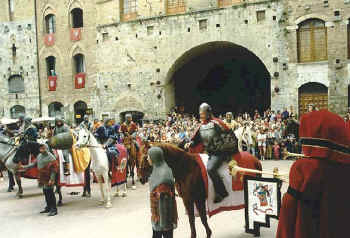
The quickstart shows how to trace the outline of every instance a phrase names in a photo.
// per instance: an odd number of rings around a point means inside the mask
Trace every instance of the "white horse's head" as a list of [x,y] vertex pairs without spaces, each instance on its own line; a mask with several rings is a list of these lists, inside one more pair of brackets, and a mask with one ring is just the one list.
[[76,146],[78,147],[82,147],[87,146],[91,144],[91,136],[92,136],[90,132],[84,127],[79,127],[77,133],[77,141]]

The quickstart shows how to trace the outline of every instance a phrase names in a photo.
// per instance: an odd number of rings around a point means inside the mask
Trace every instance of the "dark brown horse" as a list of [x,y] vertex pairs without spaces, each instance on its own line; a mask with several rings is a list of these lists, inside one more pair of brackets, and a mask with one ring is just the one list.
[[135,189],[136,189],[135,181],[134,176],[135,167],[136,169],[138,166],[138,153],[133,139],[131,136],[127,136],[123,139],[123,143],[126,148],[128,152],[127,172],[131,177],[132,179],[132,188]]
[[[196,205],[198,211],[203,225],[206,230],[207,237],[210,238],[212,233],[207,221],[206,206],[206,192],[205,183],[203,180],[200,167],[196,159],[196,154],[186,152],[183,150],[173,145],[154,143],[152,146],[160,147],[164,153],[164,159],[172,171],[176,181],[176,188],[184,203],[189,219],[191,230],[191,238],[196,238],[196,232],[195,223],[194,206]],[[140,169],[140,180],[143,184],[147,182],[152,170],[152,169],[147,160],[147,156],[143,155],[141,160]],[[257,169],[261,169],[261,164],[257,159],[245,163],[245,167]]]

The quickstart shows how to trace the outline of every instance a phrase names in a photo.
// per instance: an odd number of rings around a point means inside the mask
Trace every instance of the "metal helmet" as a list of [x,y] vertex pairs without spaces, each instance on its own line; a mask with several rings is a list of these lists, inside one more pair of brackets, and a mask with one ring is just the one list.
[[233,113],[232,112],[227,112],[226,115],[227,116],[231,115],[229,116],[233,117]]
[[210,105],[206,103],[202,103],[199,108],[199,112],[208,112],[206,113],[210,114],[212,113],[212,109]]
[[125,118],[132,118],[132,115],[129,113],[125,115]]
[[31,123],[32,122],[32,118],[30,117],[25,117],[24,120],[26,123]]

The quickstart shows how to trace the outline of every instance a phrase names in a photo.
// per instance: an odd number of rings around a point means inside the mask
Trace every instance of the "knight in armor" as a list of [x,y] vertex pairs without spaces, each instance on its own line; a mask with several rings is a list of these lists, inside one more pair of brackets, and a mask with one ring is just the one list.
[[133,138],[133,142],[135,145],[137,151],[139,151],[139,147],[137,143],[136,144],[137,127],[136,123],[132,121],[132,115],[130,114],[126,114],[125,116],[126,120],[120,127],[120,131],[124,138],[125,137],[130,136]]
[[148,152],[149,157],[148,161],[153,167],[152,173],[149,180],[150,191],[151,211],[151,220],[153,231],[153,238],[173,238],[173,231],[177,226],[177,209],[175,195],[175,183],[173,173],[164,160],[164,155],[162,149],[158,147],[151,147]]
[[228,112],[227,111],[226,116],[224,121],[229,128],[234,131],[235,130],[239,127],[239,124],[233,119],[233,115],[232,112]]
[[[119,155],[119,153],[115,145],[118,139],[118,135],[116,131],[114,130],[113,125],[113,120],[111,119],[106,119],[104,125],[100,127],[96,130],[95,135],[98,140],[103,146],[106,150],[110,166],[110,170],[112,167],[112,161],[117,159]],[[115,163],[115,167],[117,167],[117,163]]]
[[87,130],[91,131],[92,129],[92,124],[89,120],[89,116],[87,114],[86,116],[85,114],[84,119],[80,124],[80,126],[84,126]]
[[23,121],[23,123],[22,128],[19,129],[20,133],[21,143],[16,153],[14,160],[15,163],[21,162],[22,160],[25,164],[29,158],[29,154],[28,149],[29,146],[36,148],[37,148],[35,153],[32,155],[36,157],[39,152],[38,147],[38,145],[36,141],[38,137],[37,128],[31,123],[32,119],[30,117],[26,117]]
[[299,135],[303,153],[305,157],[297,160],[291,167],[289,174],[289,187],[282,200],[278,228],[276,238],[324,238],[349,237],[348,219],[350,212],[349,199],[350,195],[350,191],[345,184],[350,180],[350,136],[346,131],[346,126],[344,121],[340,116],[325,110],[309,112],[303,115],[300,122]]
[[215,191],[215,197],[214,202],[217,203],[221,201],[229,195],[220,176],[217,171],[225,160],[226,160],[228,155],[224,152],[219,149],[216,143],[221,140],[221,134],[225,132],[230,130],[224,122],[217,118],[213,118],[212,110],[211,106],[206,103],[201,103],[199,110],[201,124],[195,133],[191,140],[185,147],[188,148],[195,147],[199,144],[203,145],[205,150],[209,156],[207,167],[208,173],[213,182],[214,187]]
[[[55,125],[53,133],[53,136],[56,136],[60,134],[70,132],[69,126],[65,125],[64,120],[62,117],[56,117],[55,120]],[[64,162],[63,161],[64,174],[65,176],[69,176],[70,174],[70,165],[69,161],[70,151],[68,150],[62,150]]]

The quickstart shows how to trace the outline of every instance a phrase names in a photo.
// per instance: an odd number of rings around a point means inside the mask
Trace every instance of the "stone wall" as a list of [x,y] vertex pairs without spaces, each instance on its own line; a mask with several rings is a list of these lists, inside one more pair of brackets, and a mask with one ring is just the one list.
[[[312,82],[319,82],[328,87],[329,101],[329,110],[342,114],[346,111],[348,99],[349,71],[346,66],[348,61],[347,48],[347,24],[349,24],[350,12],[350,2],[342,0],[332,1],[327,2],[314,0],[306,1],[298,1],[289,1],[284,13],[283,23],[286,25],[285,30],[287,38],[286,44],[288,48],[290,77],[288,89],[290,87],[290,101],[295,102],[294,105],[297,106],[298,96],[298,88],[301,83]],[[324,21],[327,29],[327,46],[328,60],[323,62],[302,63],[298,63],[297,50],[297,39],[298,25],[304,21],[313,18],[319,19]],[[293,79],[297,79],[297,83],[294,83]],[[339,63],[336,62],[338,58]]]
[[[1,22],[0,25],[0,72],[0,93],[1,97],[0,104],[0,116],[10,117],[10,110],[13,106],[18,105],[25,107],[26,115],[34,117],[40,115],[39,106],[39,90],[37,68],[36,34],[35,27],[34,18],[33,19],[10,22]],[[25,89],[24,93],[9,93],[9,78],[13,75],[21,75],[24,80]],[[13,58],[12,47],[16,46],[16,56]]]
[[[276,86],[284,87],[288,73],[282,71],[282,65],[287,59],[287,54],[283,42],[284,34],[277,19],[282,16],[283,5],[273,1],[268,1],[264,3],[248,5],[239,5],[234,8],[203,10],[187,14],[164,17],[155,17],[103,26],[98,27],[98,44],[96,54],[98,65],[98,89],[100,93],[101,103],[100,107],[115,114],[133,109],[144,111],[147,117],[163,116],[173,104],[172,94],[169,90],[171,82],[171,70],[177,60],[187,52],[196,47],[207,43],[220,41],[227,42],[241,46],[254,53],[263,63],[271,75],[279,71],[279,77],[271,80],[271,90]],[[282,94],[277,95],[273,94],[272,107],[280,107],[287,102]],[[120,106],[117,102],[127,95],[133,98],[131,105]],[[266,20],[257,23],[256,13],[257,10],[266,10]],[[199,23],[201,19],[207,19],[207,30],[199,30]],[[161,87],[164,87],[162,98],[157,98]],[[277,56],[281,60],[275,64],[272,59]],[[156,81],[160,81],[160,87],[150,85],[156,85]]]

